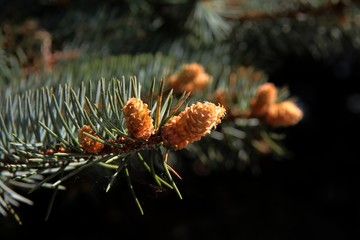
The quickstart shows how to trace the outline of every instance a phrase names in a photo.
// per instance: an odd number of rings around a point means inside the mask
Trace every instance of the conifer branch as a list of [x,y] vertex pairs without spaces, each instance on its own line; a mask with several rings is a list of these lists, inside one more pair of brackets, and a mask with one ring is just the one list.
[[[136,175],[139,169],[132,167],[133,157],[135,153],[142,164],[158,185],[164,185],[170,189],[174,189],[181,198],[180,193],[169,174],[168,169],[176,173],[170,166],[165,163],[163,170],[168,179],[163,179],[160,172],[155,167],[157,161],[164,162],[167,158],[168,150],[177,148],[171,142],[164,126],[174,118],[181,106],[185,102],[188,95],[184,93],[179,102],[173,106],[172,90],[163,98],[164,81],[160,81],[159,90],[157,100],[152,101],[153,106],[149,106],[141,100],[141,86],[136,77],[130,77],[126,81],[125,77],[120,80],[113,79],[106,84],[103,78],[95,85],[90,81],[87,85],[83,84],[77,90],[67,85],[54,88],[45,87],[34,91],[30,91],[18,96],[15,101],[8,100],[8,107],[0,115],[2,136],[1,141],[1,147],[4,151],[1,155],[2,168],[1,172],[13,173],[5,176],[5,180],[15,179],[22,182],[27,182],[29,178],[35,175],[42,176],[40,180],[34,182],[31,192],[43,187],[50,187],[55,191],[49,206],[49,212],[54,201],[56,191],[65,188],[61,185],[88,167],[101,166],[115,170],[106,189],[107,192],[113,185],[119,174],[125,173],[131,193],[142,214],[143,210],[137,197],[131,179],[131,175]],[[212,126],[219,123],[222,115],[214,119],[208,118],[206,122],[196,121],[183,126],[187,128],[200,127],[203,123],[207,131],[198,136],[188,136],[189,140],[183,139],[190,143],[198,140],[211,130]],[[200,104],[197,111],[201,114],[210,103],[205,103],[203,109]],[[156,87],[152,87],[150,96],[154,94]],[[25,200],[17,195],[11,194],[15,198]],[[32,115],[34,105],[37,113]],[[140,151],[149,152],[144,156]],[[160,149],[167,149],[164,154]],[[48,211],[46,218],[50,215]]]
[[[197,82],[200,76],[204,75],[204,71],[195,71],[187,66],[196,66],[196,69],[200,69],[199,64],[194,62],[190,64],[184,64],[180,74],[171,75],[167,80],[174,88],[174,92],[183,90],[183,85],[175,82],[184,83],[183,76],[187,76],[186,81],[187,91],[197,92],[195,96],[199,98],[205,99],[223,106],[226,110],[226,115],[219,126],[199,144],[196,143],[186,148],[194,156],[204,164],[214,169],[228,168],[230,167],[244,169],[245,165],[258,169],[257,162],[257,158],[263,155],[273,154],[282,157],[287,157],[287,152],[283,147],[281,143],[281,139],[274,138],[275,133],[279,131],[279,127],[288,127],[297,124],[301,119],[303,115],[302,110],[295,105],[287,88],[285,87],[277,87],[272,83],[268,83],[268,78],[265,72],[259,70],[252,66],[245,67],[245,66],[234,67],[230,73],[220,78],[216,77],[219,80],[208,82],[206,86],[202,86],[202,89],[198,89]],[[205,88],[209,91],[198,91]],[[180,147],[183,141],[178,141]]]

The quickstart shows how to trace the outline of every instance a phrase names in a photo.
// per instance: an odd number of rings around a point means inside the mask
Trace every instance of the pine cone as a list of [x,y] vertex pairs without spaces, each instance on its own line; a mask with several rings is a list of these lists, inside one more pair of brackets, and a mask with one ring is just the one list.
[[303,117],[303,113],[301,109],[295,105],[296,104],[291,101],[283,101],[283,102],[271,105],[265,117],[265,122],[270,125],[275,126],[288,126],[297,124],[302,118]]
[[79,140],[80,145],[83,150],[88,153],[91,153],[95,154],[101,152],[104,147],[104,144],[100,142],[96,141],[83,133],[85,132],[97,138],[99,138],[98,136],[92,128],[88,125],[84,125],[83,127],[78,130],[78,134]]
[[170,88],[172,88],[175,92],[179,92],[181,93],[185,91],[190,92],[195,92],[204,89],[209,83],[211,79],[210,75],[207,74],[204,70],[203,66],[197,63],[191,63],[189,64],[184,64],[181,71],[177,73],[170,76],[168,80],[168,84]]
[[277,98],[277,91],[276,86],[272,83],[265,83],[258,87],[254,99],[250,102],[250,106],[251,116],[254,117],[261,117],[265,115],[271,105],[274,104]]
[[177,150],[184,148],[190,143],[200,140],[200,138],[207,134],[221,122],[221,120],[225,115],[225,109],[221,106],[216,106],[215,104],[208,102],[200,103],[202,102],[197,102],[197,103],[185,108],[180,114],[169,119],[167,123],[162,127],[161,131],[161,135],[164,141],[164,146],[173,148]]
[[125,120],[128,131],[128,135],[136,139],[143,140],[147,140],[154,132],[153,120],[150,115],[150,111],[147,104],[143,103],[141,99],[135,98],[130,98],[124,106],[122,110],[123,110],[125,116]]

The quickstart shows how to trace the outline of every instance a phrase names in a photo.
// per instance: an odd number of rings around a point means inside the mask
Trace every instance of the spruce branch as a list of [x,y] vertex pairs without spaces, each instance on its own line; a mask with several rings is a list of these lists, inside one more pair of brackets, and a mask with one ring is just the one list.
[[[220,122],[225,110],[211,103],[195,103],[193,108],[186,108],[176,117],[177,112],[190,94],[184,93],[177,103],[173,103],[172,90],[163,98],[165,81],[161,80],[157,92],[155,80],[148,96],[151,96],[152,107],[142,101],[141,85],[135,76],[130,76],[127,80],[124,76],[121,80],[113,79],[106,83],[105,79],[100,79],[95,86],[91,80],[87,84],[83,83],[76,89],[68,85],[53,87],[45,87],[17,95],[7,101],[8,107],[3,110],[0,115],[1,125],[1,150],[1,173],[10,173],[3,178],[10,184],[12,179],[17,181],[27,183],[32,176],[41,175],[41,179],[34,181],[31,193],[42,187],[48,187],[54,190],[54,194],[50,202],[49,212],[54,202],[55,195],[58,190],[65,188],[61,185],[87,168],[99,166],[115,170],[105,191],[109,191],[120,174],[125,174],[132,195],[142,215],[143,211],[132,182],[140,170],[134,162],[138,159],[144,168],[158,185],[175,190],[181,199],[181,195],[170,173],[178,175],[174,169],[166,163],[169,151],[178,147],[176,139],[171,140],[170,130],[173,119],[179,118],[178,127],[187,132],[189,136],[182,136],[182,145],[197,141],[212,130],[214,126]],[[190,132],[194,129],[204,129],[199,132]],[[13,199],[18,196],[13,194]],[[202,116],[208,116],[205,120]],[[50,217],[48,212],[46,218]],[[216,113],[221,110],[221,114]]]
[[206,44],[213,43],[215,41],[220,42],[228,38],[228,37],[231,32],[231,27],[230,22],[226,21],[223,17],[219,15],[209,3],[209,1],[197,1],[192,11],[185,24],[185,28],[191,31],[194,35],[196,37]]
[[264,0],[254,1],[244,1],[240,0],[230,1],[220,1],[215,0],[209,1],[209,5],[221,16],[228,19],[239,21],[255,20],[259,21],[267,19],[273,19],[286,17],[291,18],[295,18],[301,14],[308,15],[314,15],[327,14],[331,12],[341,15],[344,9],[354,3],[358,2],[357,0],[347,1],[339,0],[341,1],[321,0],[299,0],[285,1],[281,0],[269,1]]
[[182,148],[186,145],[186,156],[195,158],[195,162],[200,161],[212,169],[233,168],[243,169],[248,166],[259,171],[258,159],[265,155],[273,154],[277,157],[284,158],[288,156],[288,153],[282,145],[281,129],[295,125],[302,119],[303,115],[302,111],[295,103],[293,98],[286,87],[277,87],[272,83],[268,82],[268,78],[266,73],[252,66],[234,66],[232,70],[226,75],[215,76],[213,81],[207,81],[207,86],[201,86],[207,91],[199,91],[198,84],[200,77],[207,73],[207,67],[204,67],[198,63],[193,62],[192,64],[184,64],[180,72],[169,76],[166,83],[173,87],[174,92],[184,90],[184,85],[189,92],[194,92],[193,98],[200,98],[205,99],[223,106],[226,110],[226,115],[217,128],[204,138],[202,142],[187,146],[186,142],[180,140],[176,140],[178,147]]

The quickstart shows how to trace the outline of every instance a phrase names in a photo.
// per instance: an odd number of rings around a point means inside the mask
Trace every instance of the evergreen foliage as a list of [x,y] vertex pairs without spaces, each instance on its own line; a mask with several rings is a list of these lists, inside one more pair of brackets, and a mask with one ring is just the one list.
[[[2,4],[0,43],[0,213],[4,215],[11,214],[21,223],[15,209],[20,203],[33,204],[22,190],[34,191],[40,188],[51,188],[55,196],[57,191],[66,189],[66,181],[88,167],[103,167],[111,175],[107,192],[120,174],[124,174],[130,190],[141,213],[144,213],[132,183],[138,172],[147,172],[151,177],[147,184],[172,189],[182,198],[173,176],[180,177],[170,163],[178,167],[182,158],[192,159],[196,165],[200,162],[213,170],[244,169],[250,166],[255,174],[260,172],[259,158],[269,154],[281,159],[290,155],[282,145],[284,129],[299,122],[278,125],[265,122],[266,116],[255,115],[252,103],[256,100],[258,88],[269,81],[268,74],[282,63],[272,61],[278,56],[297,55],[310,55],[317,59],[340,53],[349,44],[357,50],[360,46],[358,1],[343,0],[289,1],[280,0],[234,1],[141,0],[133,1],[106,1],[102,5],[95,1],[14,1],[10,4]],[[226,114],[217,128],[212,130],[210,134],[178,151],[164,145],[160,128],[189,105],[204,101],[212,102],[226,109]],[[128,100],[133,98],[143,100],[147,105],[154,123],[155,132],[145,139],[137,139],[130,135],[123,109]],[[210,75],[210,82],[200,89],[196,89],[191,76],[187,80],[193,88],[189,90],[171,88],[169,80],[173,74],[181,72],[186,64],[199,64],[204,72],[186,72],[186,76]],[[292,96],[287,86],[276,86],[275,104],[286,102],[296,103],[296,96]],[[293,109],[279,109],[275,112],[284,121],[297,119]],[[85,139],[92,147],[91,152],[81,143]],[[54,199],[49,203],[49,213]]]

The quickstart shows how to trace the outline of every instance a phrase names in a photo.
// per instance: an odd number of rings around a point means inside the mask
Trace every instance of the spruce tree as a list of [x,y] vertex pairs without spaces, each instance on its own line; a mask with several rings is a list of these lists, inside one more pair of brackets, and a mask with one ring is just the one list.
[[47,219],[59,191],[66,190],[66,181],[91,168],[101,168],[100,173],[109,176],[106,191],[110,191],[115,181],[125,181],[141,214],[146,214],[133,183],[140,180],[149,186],[173,190],[181,200],[179,188],[181,161],[188,161],[214,171],[251,169],[253,174],[261,174],[260,159],[267,155],[277,159],[286,159],[292,156],[283,144],[286,128],[295,126],[303,119],[304,113],[299,105],[297,96],[292,95],[287,85],[278,86],[269,80],[269,74],[280,68],[289,56],[310,56],[316,59],[324,59],[342,52],[349,44],[356,49],[360,47],[359,6],[358,1],[341,0],[291,1],[280,0],[232,1],[201,0],[195,1],[158,0],[116,1],[16,1],[1,4],[0,61],[0,134],[0,212],[4,217],[13,216],[21,224],[21,204],[33,204],[30,194],[44,187],[53,193],[48,206]]

